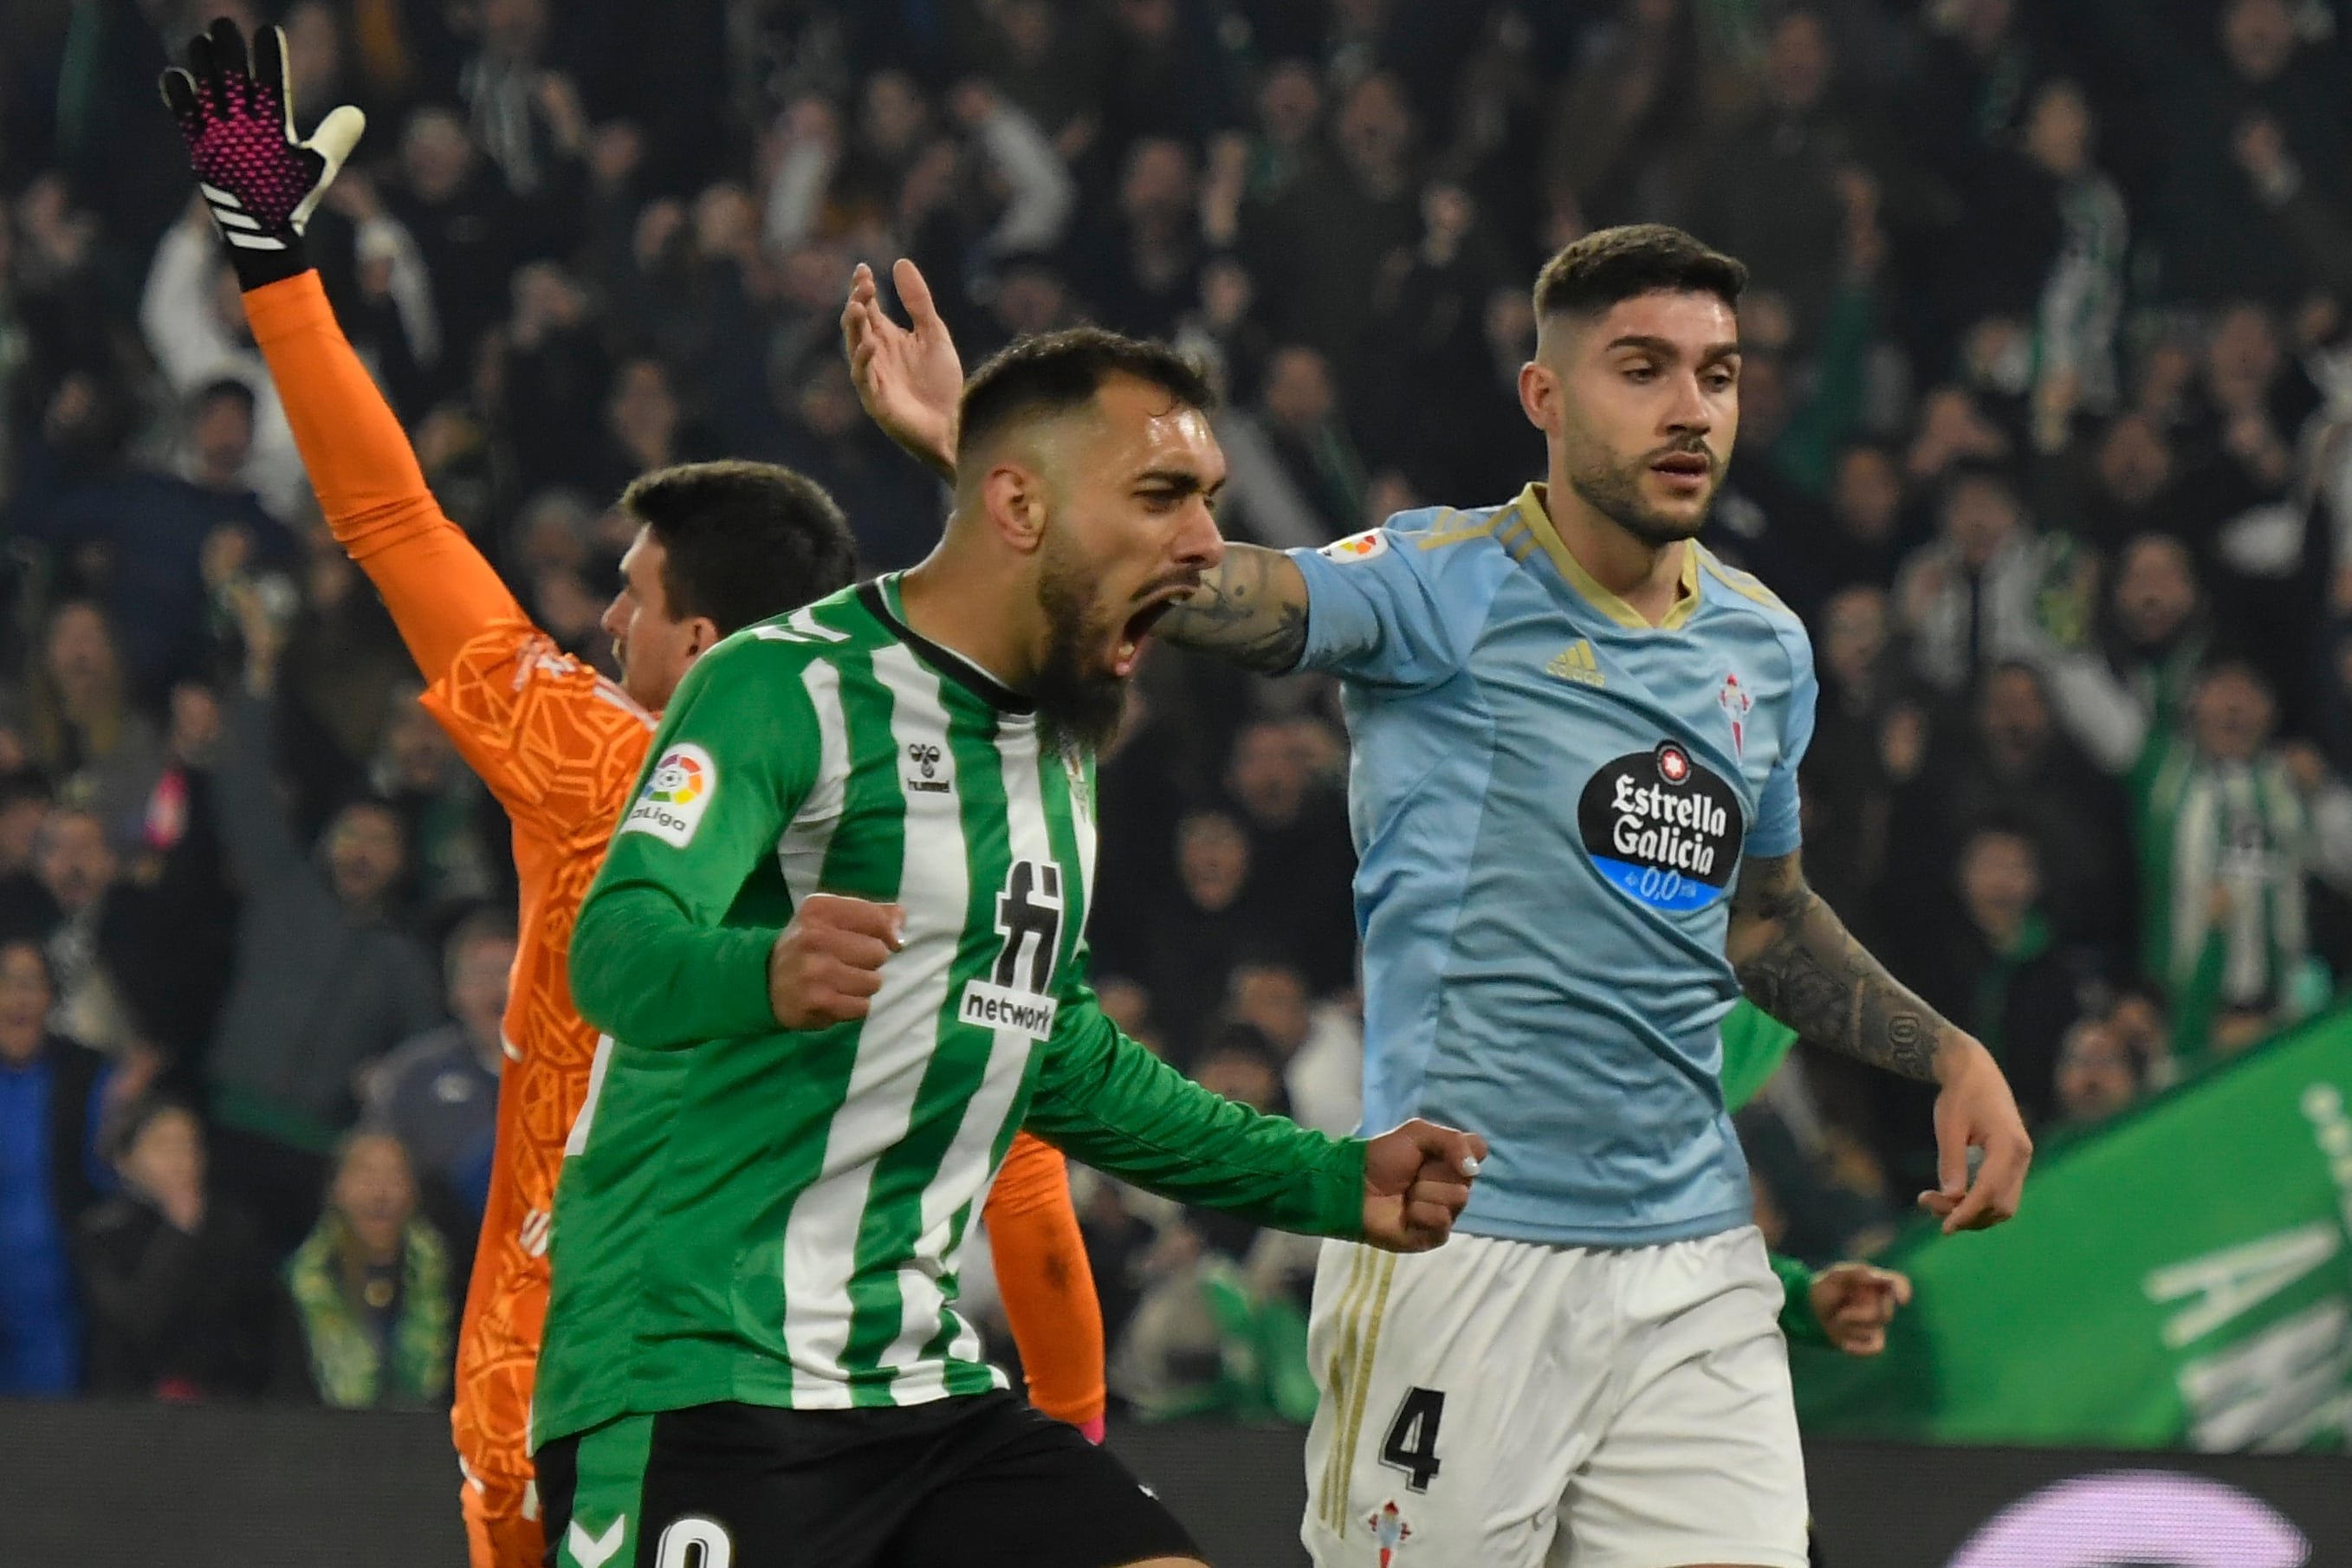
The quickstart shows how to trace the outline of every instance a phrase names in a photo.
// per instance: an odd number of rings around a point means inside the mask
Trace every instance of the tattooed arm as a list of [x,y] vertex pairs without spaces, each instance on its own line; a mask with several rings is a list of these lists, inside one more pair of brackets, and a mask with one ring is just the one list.
[[[1939,1156],[1939,1189],[1921,1195],[1920,1204],[1944,1220],[1946,1232],[1997,1224],[2015,1214],[2032,1149],[2008,1084],[1987,1049],[1901,984],[1850,932],[1803,878],[1799,853],[1745,862],[1731,909],[1727,952],[1743,990],[1757,1005],[1816,1044],[1906,1077],[1941,1085],[1934,1120]],[[1968,1169],[1970,1146],[1982,1148],[1984,1159],[1971,1182]]]
[[1282,552],[1229,542],[1221,565],[1204,574],[1200,589],[1163,616],[1154,631],[1163,638],[1260,673],[1283,675],[1296,669],[1307,646],[1307,586],[1298,565]]
[[1847,930],[1828,905],[1804,880],[1798,853],[1744,862],[1731,908],[1728,952],[1742,989],[1758,1006],[1814,1043],[1911,1079],[1935,1082],[1937,1055],[1948,1042],[1967,1037],[1899,982]]

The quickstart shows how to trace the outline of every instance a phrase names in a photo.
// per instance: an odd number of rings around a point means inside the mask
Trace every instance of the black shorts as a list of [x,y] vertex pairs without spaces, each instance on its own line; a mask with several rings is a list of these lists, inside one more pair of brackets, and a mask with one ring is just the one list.
[[625,1418],[543,1446],[536,1459],[549,1568],[1109,1568],[1156,1557],[1200,1555],[1182,1526],[1110,1454],[1006,1392],[909,1406],[806,1412],[728,1403]]

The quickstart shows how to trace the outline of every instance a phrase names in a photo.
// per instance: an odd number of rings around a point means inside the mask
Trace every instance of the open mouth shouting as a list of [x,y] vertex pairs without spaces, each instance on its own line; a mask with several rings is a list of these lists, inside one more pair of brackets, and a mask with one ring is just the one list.
[[1188,576],[1173,583],[1165,583],[1146,591],[1137,609],[1121,625],[1111,661],[1111,673],[1121,680],[1131,675],[1140,658],[1153,627],[1176,605],[1192,596],[1199,586],[1198,578]]

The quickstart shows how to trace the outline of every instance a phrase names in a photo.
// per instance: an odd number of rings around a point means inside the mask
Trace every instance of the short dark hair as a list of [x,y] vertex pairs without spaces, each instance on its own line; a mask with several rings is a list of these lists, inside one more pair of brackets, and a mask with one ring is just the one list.
[[256,395],[247,384],[236,378],[223,376],[209,381],[201,385],[189,399],[188,405],[191,416],[200,416],[218,401],[226,400],[239,404],[245,416],[250,420],[255,416],[257,405]]
[[1735,310],[1748,279],[1748,268],[1737,259],[1710,248],[1683,230],[1656,223],[1602,228],[1576,240],[1554,256],[1540,271],[1533,292],[1538,320],[1563,313],[1595,315],[1627,299],[1658,291],[1713,293]]
[[1216,406],[1216,394],[1200,366],[1164,342],[1132,338],[1097,327],[1084,326],[1022,338],[986,360],[967,382],[961,402],[958,457],[960,460],[983,440],[1019,419],[1059,413],[1088,403],[1110,377],[1124,374],[1164,390],[1178,405],[1210,413]]
[[186,1116],[196,1128],[200,1142],[204,1135],[203,1119],[190,1102],[169,1090],[149,1089],[137,1096],[111,1116],[102,1129],[101,1142],[109,1161],[119,1165],[130,1156],[142,1133],[159,1118],[169,1113]]
[[8,952],[20,950],[30,953],[38,962],[47,988],[54,997],[61,989],[55,962],[51,957],[45,943],[40,938],[24,931],[14,931],[0,940],[0,961],[4,961]]
[[516,923],[510,913],[497,908],[485,906],[469,910],[455,923],[443,943],[444,988],[454,985],[459,963],[467,951],[476,945],[488,942],[514,942],[517,937]]
[[844,513],[822,486],[792,469],[761,462],[729,459],[677,465],[644,475],[628,485],[619,502],[624,511],[646,526],[664,548],[663,585],[672,618],[708,617],[723,636],[832,595],[856,576],[856,546]]

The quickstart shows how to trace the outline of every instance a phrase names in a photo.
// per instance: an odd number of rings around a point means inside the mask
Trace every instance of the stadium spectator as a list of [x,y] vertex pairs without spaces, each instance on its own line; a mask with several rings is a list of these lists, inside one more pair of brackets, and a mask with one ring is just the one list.
[[2107,1020],[2085,1017],[2068,1030],[2060,1047],[2054,1086],[2055,1126],[2077,1129],[2092,1127],[2128,1107],[2139,1096],[2140,1068],[2130,1047]]
[[1821,685],[1814,737],[1801,769],[1809,879],[1856,933],[1870,941],[1880,929],[1877,896],[1893,853],[1893,820],[1897,799],[1918,780],[1929,733],[1919,708],[1906,701],[1900,663],[1891,643],[1887,595],[1875,586],[1851,586],[1832,595],[1816,621],[1816,668]]
[[244,384],[253,396],[252,434],[244,476],[272,516],[282,519],[293,517],[306,490],[304,479],[283,409],[247,329],[235,284],[202,200],[194,200],[163,237],[147,272],[138,321],[147,349],[175,395],[185,399],[226,377]]
[[93,1394],[180,1400],[261,1395],[270,1389],[279,1309],[268,1256],[252,1220],[236,1208],[214,1201],[208,1190],[202,1126],[193,1110],[170,1100],[146,1097],[126,1107],[111,1137],[122,1190],[83,1218],[76,1240],[76,1256],[89,1314],[87,1388]]
[[1282,883],[1266,882],[1262,901],[1267,917],[1284,932],[1286,949],[1297,955],[1316,994],[1344,991],[1354,982],[1354,915],[1350,890],[1356,862],[1344,801],[1317,773],[1316,749],[1323,721],[1302,715],[1256,721],[1244,726],[1234,738],[1225,782],[1256,866],[1285,868]]
[[1226,1007],[1231,1017],[1256,1028],[1281,1061],[1284,1095],[1295,1121],[1339,1137],[1353,1133],[1361,1115],[1362,1031],[1349,1005],[1341,1003],[1313,1004],[1306,976],[1288,964],[1245,960],[1232,972]]
[[40,894],[34,869],[41,831],[53,805],[53,795],[46,780],[35,770],[20,766],[0,773],[0,920],[15,925],[17,911]]
[[431,919],[489,898],[504,877],[498,868],[509,862],[504,850],[504,823],[493,801],[420,700],[422,687],[407,686],[398,691],[370,780],[373,794],[388,804],[401,823],[407,860],[402,901]]
[[[2060,942],[2046,910],[2041,858],[2032,828],[2022,822],[1997,817],[1979,826],[1963,839],[1956,868],[1957,911],[1922,929],[1905,966],[1921,997],[1977,1036],[2000,1064],[2030,1127],[2046,1120],[2051,1112],[2055,1057],[2060,1038],[2080,1014],[2081,976],[2076,960]],[[1899,1190],[1919,1191],[1936,1182],[1932,1087],[1876,1074],[1869,1080],[1877,1110],[1877,1146],[1882,1162]]]
[[428,1191],[436,1182],[478,1226],[486,1197],[496,1120],[498,1086],[504,1058],[500,1026],[516,949],[511,921],[502,916],[478,911],[457,923],[444,946],[444,973],[451,1021],[400,1046],[373,1069],[362,1125],[396,1137],[409,1152]]
[[1387,256],[1412,244],[1421,225],[1411,162],[1416,128],[1404,89],[1392,76],[1366,76],[1347,93],[1333,129],[1338,157],[1329,174],[1295,181],[1276,196],[1244,215],[1244,243],[1251,271],[1264,288],[1269,327],[1284,340],[1316,349],[1342,385],[1353,384],[1360,374],[1362,311]]
[[218,830],[243,894],[231,984],[208,1064],[215,1171],[223,1190],[255,1213],[273,1247],[289,1248],[308,1226],[333,1139],[356,1113],[361,1069],[433,1022],[438,1009],[431,967],[418,942],[394,924],[391,900],[407,858],[400,818],[388,805],[368,798],[339,810],[313,855],[305,851],[278,804],[270,770],[268,698],[276,686],[278,657],[265,614],[248,610],[246,688],[230,700],[213,795]]
[[1939,731],[1931,741],[1922,765],[1896,801],[1890,830],[1906,877],[1933,886],[1944,882],[1969,826],[1999,816],[2031,830],[2042,875],[2044,902],[2059,934],[2069,940],[2098,942],[2120,951],[2127,944],[2131,910],[2114,893],[2132,883],[2133,870],[2124,798],[2115,784],[2079,752],[2055,722],[2042,676],[2030,662],[2012,661],[1992,665],[1979,680],[1969,726],[1958,735]]
[[2048,599],[2088,592],[2087,562],[2065,547],[2066,541],[2037,535],[2011,480],[2000,469],[1970,462],[1953,468],[1943,481],[1938,538],[1906,559],[1893,594],[1898,621],[1911,646],[1914,670],[1927,684],[1950,696],[1965,692],[1983,666],[2001,659],[2029,658],[2042,646],[2042,619],[2049,611]]
[[846,368],[838,353],[813,356],[799,370],[790,397],[778,460],[823,485],[849,519],[856,539],[860,566],[869,573],[901,570],[925,558],[939,542],[945,513],[939,486],[919,468],[908,462],[861,410]]
[[1222,811],[1199,811],[1187,816],[1178,824],[1174,843],[1177,896],[1172,907],[1159,910],[1145,931],[1150,952],[1144,975],[1155,1016],[1166,1029],[1175,1060],[1188,1066],[1200,1044],[1201,1027],[1215,1014],[1234,966],[1247,953],[1285,950],[1278,944],[1286,935],[1266,911],[1264,879],[1254,882],[1250,840],[1233,816]]
[[1240,532],[1277,548],[1315,547],[1364,525],[1367,477],[1362,460],[1337,413],[1336,395],[1327,363],[1316,351],[1297,344],[1276,348],[1265,363],[1263,387],[1257,406],[1218,422],[1232,468],[1232,501]]
[[30,759],[54,780],[61,801],[95,814],[111,843],[127,843],[163,766],[162,744],[152,721],[136,706],[112,628],[101,608],[89,600],[68,600],[51,611],[43,639],[41,659],[26,682],[26,738]]
[[342,1409],[439,1406],[448,1396],[455,1351],[457,1280],[442,1237],[418,1215],[418,1195],[410,1159],[397,1138],[364,1131],[345,1139],[334,1164],[325,1213],[285,1267],[300,1364],[307,1368],[310,1391],[321,1405]]
[[439,352],[420,392],[427,408],[464,386],[485,338],[502,314],[514,268],[532,254],[525,213],[493,172],[484,170],[464,121],[447,107],[426,106],[411,113],[400,136],[398,177],[383,191],[383,205],[416,246],[432,291]]
[[2143,971],[2165,983],[2171,999],[2179,1049],[2193,1060],[2203,1048],[2232,1049],[2312,1009],[2314,976],[2309,973],[2309,879],[2320,876],[2339,888],[2352,882],[2352,789],[2328,773],[2316,751],[2305,742],[2277,743],[2275,699],[2257,669],[2244,662],[2222,661],[2209,668],[2191,689],[2185,725],[2169,733],[2153,726],[2132,775],[2140,854],[2147,868],[2141,917]]
[[103,1058],[47,1028],[53,990],[45,956],[36,944],[16,939],[0,943],[0,1394],[70,1394],[81,1381],[81,1330],[70,1251],[74,1228],[104,1185],[97,1148],[108,1073]]
[[126,1048],[141,1030],[131,1005],[129,987],[145,980],[158,956],[143,941],[151,927],[139,889],[124,887],[120,880],[121,863],[96,814],[70,807],[52,811],[44,822],[37,849],[37,873],[47,906],[26,931],[41,939],[57,990],[50,1025],[109,1056]]
[[281,570],[294,559],[293,540],[246,484],[245,473],[253,441],[255,400],[245,382],[223,377],[199,387],[186,402],[186,458],[176,474],[133,467],[94,479],[66,493],[50,510],[40,533],[50,546],[76,565],[76,574],[102,603],[110,625],[121,637],[124,683],[132,695],[151,698],[200,660],[207,647],[205,580],[200,565],[218,530],[243,533],[247,554]]

